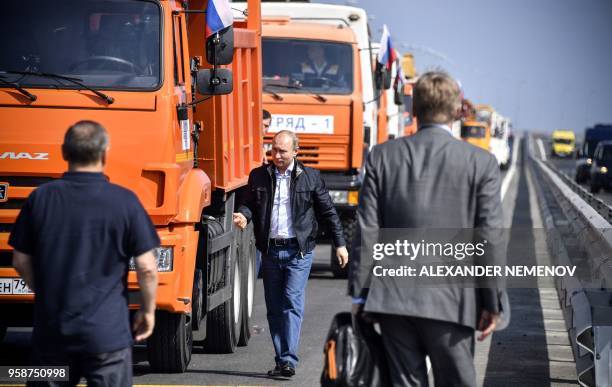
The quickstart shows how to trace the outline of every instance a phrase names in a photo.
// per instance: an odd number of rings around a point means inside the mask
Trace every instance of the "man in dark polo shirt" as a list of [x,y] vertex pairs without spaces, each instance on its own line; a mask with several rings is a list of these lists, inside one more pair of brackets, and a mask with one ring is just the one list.
[[[32,360],[35,365],[68,365],[71,386],[77,383],[84,376],[90,386],[127,386],[132,384],[132,342],[146,339],[153,332],[157,278],[156,261],[152,250],[161,244],[156,231],[138,199],[131,191],[110,183],[103,173],[108,147],[108,136],[103,126],[91,121],[81,121],[68,128],[61,150],[70,170],[57,180],[41,186],[29,196],[20,213],[8,242],[14,249],[13,264],[28,286],[35,291]],[[135,257],[135,265],[143,301],[131,328],[127,303],[127,284],[128,264],[131,257]]]

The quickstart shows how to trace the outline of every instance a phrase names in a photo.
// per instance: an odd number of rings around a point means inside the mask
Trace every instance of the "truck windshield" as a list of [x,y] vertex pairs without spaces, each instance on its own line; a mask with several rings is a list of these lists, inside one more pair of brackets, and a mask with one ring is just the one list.
[[553,139],[553,142],[556,144],[570,145],[573,144],[574,141],[570,139],[566,139],[556,138],[558,139]]
[[466,138],[484,138],[486,134],[485,129],[485,127],[479,126],[469,126],[465,125],[461,127],[461,137]]
[[264,87],[271,88],[278,88],[277,92],[290,93],[347,94],[353,91],[353,52],[350,44],[338,43],[310,40],[263,38],[263,77]]
[[607,162],[608,162],[612,161],[612,146],[605,146],[603,147],[602,156],[602,161]]
[[476,120],[479,122],[485,123],[489,123],[491,116],[492,115],[490,111],[482,110],[481,111],[477,111],[476,116]]
[[[3,3],[3,11],[0,16],[0,75],[5,81],[17,83],[22,87],[79,88],[76,84],[62,81],[57,78],[31,75],[32,71],[72,77],[93,88],[116,89],[156,89],[161,82],[160,59],[160,8],[156,3],[149,1],[127,0],[49,0],[45,1],[22,0]],[[29,72],[30,75],[6,73],[1,71]]]

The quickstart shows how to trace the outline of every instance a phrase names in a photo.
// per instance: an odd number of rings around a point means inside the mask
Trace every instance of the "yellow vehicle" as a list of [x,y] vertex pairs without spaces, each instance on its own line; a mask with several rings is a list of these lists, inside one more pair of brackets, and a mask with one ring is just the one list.
[[551,154],[554,158],[556,156],[563,157],[572,156],[575,150],[575,135],[573,131],[569,130],[555,130],[552,134],[552,145]]
[[491,137],[490,128],[484,123],[477,121],[468,120],[462,123],[461,130],[461,138],[465,141],[472,144],[485,150],[490,151],[490,141]]

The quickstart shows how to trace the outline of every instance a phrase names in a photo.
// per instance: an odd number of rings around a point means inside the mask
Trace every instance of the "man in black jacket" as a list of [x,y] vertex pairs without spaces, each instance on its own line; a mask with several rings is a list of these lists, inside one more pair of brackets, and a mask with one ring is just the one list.
[[343,268],[348,261],[348,254],[342,232],[341,225],[330,196],[318,171],[303,165],[296,158],[298,146],[297,136],[293,132],[282,130],[275,135],[272,146],[272,164],[256,168],[250,174],[246,201],[233,216],[234,223],[243,229],[249,220],[253,220],[257,247],[263,254],[262,269],[268,322],[276,355],[275,359],[276,367],[267,374],[271,376],[293,377],[298,360],[298,347],[305,300],[305,290],[312,262],[318,226],[316,218],[328,220],[339,263]]

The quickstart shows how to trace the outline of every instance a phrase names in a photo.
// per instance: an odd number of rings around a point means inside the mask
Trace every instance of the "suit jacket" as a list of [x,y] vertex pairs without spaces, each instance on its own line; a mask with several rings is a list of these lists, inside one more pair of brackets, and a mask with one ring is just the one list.
[[394,140],[375,146],[367,158],[366,172],[361,190],[358,214],[359,225],[350,262],[349,293],[354,297],[367,297],[365,311],[427,318],[452,322],[476,328],[480,314],[483,308],[492,312],[500,312],[502,292],[495,287],[483,288],[441,287],[405,287],[389,278],[382,279],[367,273],[371,257],[362,256],[361,239],[375,236],[379,229],[460,229],[501,230],[503,225],[499,168],[494,156],[488,152],[455,138],[446,129],[436,126],[429,126],[420,129],[415,135]]

